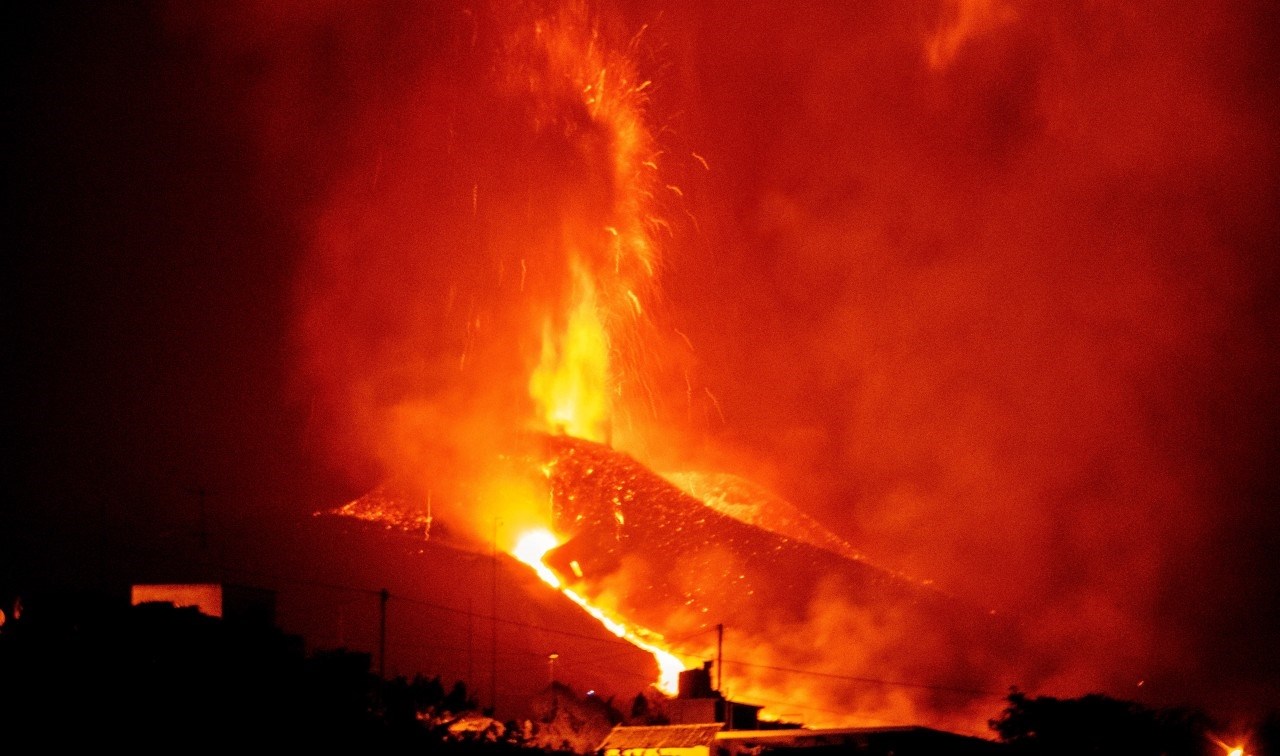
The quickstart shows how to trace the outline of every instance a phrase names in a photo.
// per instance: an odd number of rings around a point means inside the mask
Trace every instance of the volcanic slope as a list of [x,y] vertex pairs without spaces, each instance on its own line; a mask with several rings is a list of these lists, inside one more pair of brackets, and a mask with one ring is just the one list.
[[[955,600],[927,586],[871,564],[846,543],[776,497],[760,495],[758,488],[733,477],[700,474],[672,476],[705,498],[706,503],[625,454],[599,444],[566,436],[536,436],[525,452],[506,459],[513,471],[550,486],[551,526],[562,542],[542,559],[567,586],[616,619],[665,639],[668,649],[688,657],[713,659],[715,643],[711,628],[722,623],[726,628],[724,679],[727,694],[764,704],[803,696],[812,706],[805,720],[826,723],[925,723],[944,725],[984,720],[991,703],[985,692],[1004,690],[1019,653],[1015,623]],[[391,497],[375,492],[382,499],[371,510],[386,522]],[[341,513],[368,517],[357,500]]]
[[931,623],[985,624],[976,611],[909,579],[870,564],[848,545],[778,498],[746,501],[760,490],[729,476],[676,476],[712,501],[705,503],[628,456],[602,445],[565,436],[546,436],[544,469],[549,470],[555,530],[568,539],[543,559],[570,584],[582,584],[591,593],[611,589],[622,598],[618,608],[627,619],[653,629],[668,627],[677,632],[712,622],[755,628],[779,620],[803,619],[827,586],[838,584],[846,601],[872,610],[902,612],[909,607],[931,616]]
[[695,471],[684,471],[675,473],[663,473],[662,477],[715,511],[739,521],[788,538],[796,539],[859,561],[865,560],[865,556],[816,521],[773,493],[745,479],[731,474]]

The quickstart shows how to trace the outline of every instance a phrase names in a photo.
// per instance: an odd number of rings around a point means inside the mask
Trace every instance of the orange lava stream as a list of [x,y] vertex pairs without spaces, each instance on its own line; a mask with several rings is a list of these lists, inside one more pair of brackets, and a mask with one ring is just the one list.
[[511,553],[517,559],[533,568],[540,578],[551,587],[555,588],[598,621],[613,634],[652,654],[659,669],[659,680],[655,684],[662,692],[673,695],[677,692],[678,674],[686,668],[686,662],[647,638],[661,637],[638,628],[633,629],[621,622],[610,617],[604,612],[591,604],[581,595],[563,584],[559,577],[543,562],[544,555],[558,545],[558,539],[547,529],[535,529],[521,536]]

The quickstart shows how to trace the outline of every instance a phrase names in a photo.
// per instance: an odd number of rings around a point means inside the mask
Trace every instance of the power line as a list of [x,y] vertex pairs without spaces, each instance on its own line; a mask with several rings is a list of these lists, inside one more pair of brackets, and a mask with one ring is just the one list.
[[726,659],[723,663],[755,668],[853,682],[957,693],[980,697],[1004,698],[1006,694],[985,690],[921,683],[915,683],[874,678],[836,674],[818,671],[761,664],[737,660]]
[[651,685],[655,684],[655,675],[625,670],[613,665],[602,665],[594,661],[572,660],[567,662],[561,662],[562,669],[571,670],[593,670],[599,673],[615,676],[619,675],[643,681]]
[[[501,623],[584,640],[621,646],[630,649],[638,648],[627,641],[600,637],[529,623],[481,612],[449,606],[397,593],[388,593],[389,597],[404,602],[429,608],[484,620],[494,620]],[[311,579],[293,578],[282,575],[238,568],[228,568],[232,571],[271,579],[286,583],[357,593],[374,597],[381,597],[381,590],[326,582]]]
[[[762,664],[741,660],[723,659],[724,664],[851,682],[961,694],[976,697],[1004,698],[1006,693],[987,690],[838,674],[813,670]],[[589,635],[454,607],[396,593],[388,593],[389,598],[433,609],[507,625],[598,643],[614,645],[623,649],[616,655],[621,655],[633,649],[644,652],[628,641]],[[226,571],[272,579],[284,583],[309,586],[354,593],[380,598],[382,591],[378,589],[287,576],[235,567],[223,566]],[[713,625],[663,643],[671,646],[716,630]]]
[[[420,649],[445,652],[464,652],[469,650],[463,647],[422,641],[389,641],[389,648],[396,649]],[[498,656],[524,657],[535,658],[543,662],[546,657],[546,653],[526,650],[513,650],[507,651],[499,650]]]
[[847,711],[840,711],[799,704],[792,701],[781,701],[755,696],[751,696],[752,700],[763,704],[800,710],[817,712],[839,716],[854,717],[861,720],[879,723],[883,725],[893,725],[897,723],[872,717],[854,715]]

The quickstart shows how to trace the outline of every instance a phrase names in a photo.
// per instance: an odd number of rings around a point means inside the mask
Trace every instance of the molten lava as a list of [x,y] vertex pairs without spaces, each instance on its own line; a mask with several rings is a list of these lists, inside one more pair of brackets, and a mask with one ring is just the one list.
[[550,586],[557,589],[615,635],[652,654],[658,666],[660,674],[656,686],[665,693],[674,695],[677,689],[679,673],[689,664],[660,646],[662,637],[637,629],[628,627],[625,623],[613,618],[594,606],[580,594],[564,585],[559,576],[543,562],[544,555],[558,545],[557,539],[549,530],[536,529],[521,536],[512,551],[512,556],[533,568],[540,578]]
[[522,562],[534,568],[539,577],[549,585],[557,589],[561,587],[561,582],[555,574],[542,563],[542,557],[559,543],[550,531],[543,529],[537,529],[528,532],[518,538],[516,545],[512,550],[512,555]]
[[609,358],[610,340],[599,315],[599,307],[590,275],[579,269],[574,277],[574,304],[568,316],[563,334],[556,332],[550,318],[544,326],[540,361],[529,382],[530,394],[540,405],[542,418],[548,427],[570,435],[597,441],[608,441],[611,415],[609,401]]

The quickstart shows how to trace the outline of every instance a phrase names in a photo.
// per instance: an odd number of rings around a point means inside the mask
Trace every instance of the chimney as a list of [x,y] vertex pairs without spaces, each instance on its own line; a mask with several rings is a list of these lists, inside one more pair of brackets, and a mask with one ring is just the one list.
[[704,662],[703,668],[686,670],[679,673],[677,699],[708,699],[717,697],[711,687],[711,673],[712,661]]

